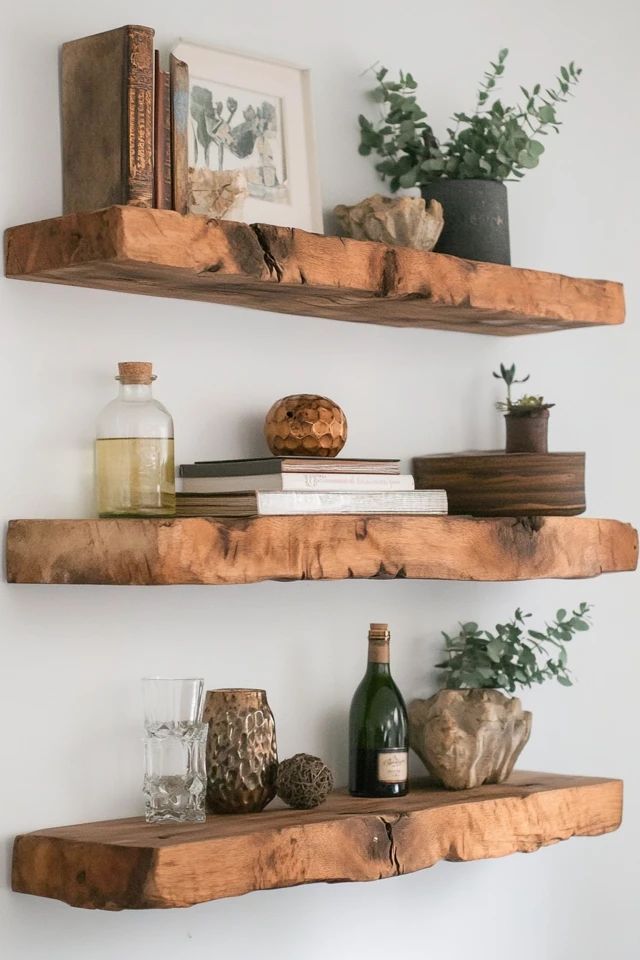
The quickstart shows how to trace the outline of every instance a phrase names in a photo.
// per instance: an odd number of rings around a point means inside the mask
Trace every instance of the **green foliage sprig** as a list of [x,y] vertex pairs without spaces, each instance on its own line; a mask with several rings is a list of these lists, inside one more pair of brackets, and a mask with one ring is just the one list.
[[566,101],[582,72],[574,63],[560,67],[555,86],[543,90],[539,82],[530,89],[521,86],[523,101],[512,106],[505,105],[499,98],[489,102],[504,71],[508,53],[506,48],[499,51],[497,62],[491,62],[480,83],[474,113],[454,113],[455,127],[447,129],[447,139],[441,142],[436,137],[416,96],[417,84],[411,73],[400,71],[398,80],[387,80],[388,72],[385,66],[373,71],[378,85],[372,91],[373,98],[382,105],[382,119],[375,124],[363,115],[359,115],[360,137],[359,153],[366,156],[375,151],[382,159],[374,166],[384,181],[388,178],[391,191],[423,185],[442,178],[504,180],[521,178],[527,170],[536,167],[545,148],[540,138],[552,131],[558,133],[561,123],[557,116],[557,105]]
[[583,602],[569,616],[566,610],[559,609],[553,622],[545,625],[545,631],[528,629],[525,621],[532,616],[517,609],[512,620],[496,625],[493,632],[479,629],[475,622],[462,623],[457,635],[451,636],[443,632],[447,658],[434,666],[444,671],[444,687],[451,689],[474,688],[497,688],[513,692],[519,684],[528,687],[554,678],[564,686],[572,686],[571,674],[567,666],[567,645],[577,632],[588,630],[591,622],[589,618],[590,605]]
[[529,374],[520,379],[516,379],[516,368],[515,363],[508,367],[501,363],[499,372],[493,372],[493,377],[504,381],[507,389],[507,396],[505,401],[498,401],[495,406],[500,411],[518,415],[527,415],[552,408],[555,404],[545,402],[543,397],[526,394],[514,401],[512,398],[511,389],[513,385],[527,382],[531,378]]

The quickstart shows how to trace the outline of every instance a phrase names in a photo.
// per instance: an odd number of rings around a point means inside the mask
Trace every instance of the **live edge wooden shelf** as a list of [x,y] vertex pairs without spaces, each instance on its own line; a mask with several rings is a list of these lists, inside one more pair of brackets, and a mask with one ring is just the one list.
[[203,217],[129,206],[114,207],[17,226],[5,231],[6,275],[11,278],[49,282],[157,296],[209,301],[283,313],[398,326],[421,327],[505,336],[622,323],[625,311],[622,285],[616,282],[570,278],[562,275],[462,260],[444,255],[308,233],[295,229],[212,220]]
[[506,783],[453,793],[421,781],[405,798],[394,800],[355,800],[339,790],[315,811],[301,811],[270,808],[261,814],[210,817],[200,825],[146,824],[139,818],[48,829],[19,836],[14,843],[12,885],[14,891],[62,900],[72,906],[108,910],[182,907],[257,891],[318,882],[368,881],[406,874],[432,866],[440,860],[465,861],[499,857],[518,852],[527,852],[575,836],[597,836],[617,829],[622,819],[622,782],[618,780],[518,772]]
[[638,536],[633,527],[617,521],[569,517],[548,517],[533,522],[528,519],[400,516],[294,516],[221,521],[205,518],[166,520],[11,520],[7,536],[7,581],[15,583],[143,585],[190,584],[243,584],[265,580],[409,579],[493,581],[594,577],[602,573],[635,570],[638,554]]

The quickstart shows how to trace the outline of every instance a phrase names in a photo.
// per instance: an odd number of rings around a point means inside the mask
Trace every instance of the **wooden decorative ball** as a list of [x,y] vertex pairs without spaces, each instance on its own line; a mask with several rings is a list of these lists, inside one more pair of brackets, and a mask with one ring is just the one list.
[[335,457],[343,448],[347,438],[347,419],[341,408],[331,400],[323,396],[302,394],[288,396],[276,401],[267,413],[265,420],[265,436],[271,452],[276,456],[302,456]]
[[296,809],[310,809],[319,805],[324,801],[333,788],[333,776],[330,769],[320,758],[303,753],[299,753],[279,764],[276,782],[276,793],[288,805]]

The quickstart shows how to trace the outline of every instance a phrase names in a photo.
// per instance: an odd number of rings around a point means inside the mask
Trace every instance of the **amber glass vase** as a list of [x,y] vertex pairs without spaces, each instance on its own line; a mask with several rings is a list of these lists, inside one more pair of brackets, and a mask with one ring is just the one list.
[[275,725],[265,691],[256,689],[220,689],[207,691],[203,719],[209,726],[207,745],[207,808],[212,812],[233,814],[259,812],[274,798],[278,764]]

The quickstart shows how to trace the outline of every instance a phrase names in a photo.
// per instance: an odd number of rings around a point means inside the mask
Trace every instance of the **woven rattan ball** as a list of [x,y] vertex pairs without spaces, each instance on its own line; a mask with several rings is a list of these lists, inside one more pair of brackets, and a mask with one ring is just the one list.
[[276,783],[277,795],[288,805],[297,809],[309,809],[317,806],[324,801],[333,788],[333,776],[330,770],[320,758],[304,753],[299,753],[279,764]]
[[323,396],[302,394],[288,396],[276,401],[267,413],[265,420],[265,436],[271,452],[276,456],[305,456],[334,457],[342,450],[347,438],[347,419],[341,408],[331,400]]

